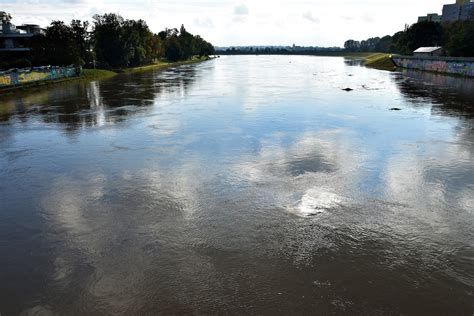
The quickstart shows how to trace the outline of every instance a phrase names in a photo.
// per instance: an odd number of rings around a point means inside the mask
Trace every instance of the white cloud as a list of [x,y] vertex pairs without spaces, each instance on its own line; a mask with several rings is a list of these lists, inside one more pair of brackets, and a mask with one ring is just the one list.
[[307,20],[314,23],[318,23],[320,22],[318,18],[314,17],[311,11],[306,11],[308,12],[303,13],[302,17]]
[[[251,2],[247,0],[234,1],[228,0],[185,0],[177,2],[169,0],[158,1],[154,0],[144,0],[138,6],[134,0],[35,0],[1,0],[3,10],[12,13],[15,23],[38,23],[44,26],[57,19],[68,21],[74,18],[89,19],[96,13],[113,12],[118,13],[127,18],[136,19],[140,18],[146,20],[153,31],[157,32],[167,27],[176,27],[182,24],[188,26],[189,31],[198,33],[218,46],[258,44],[266,45],[275,44],[290,45],[294,43],[299,45],[340,46],[349,38],[360,39],[391,34],[403,29],[406,23],[410,24],[416,22],[418,16],[431,12],[441,13],[442,6],[447,0],[421,0],[417,2],[402,0],[394,2],[367,0],[330,1],[326,0],[260,0]],[[317,29],[303,31],[309,22],[319,22]],[[278,26],[278,33],[274,30]]]
[[234,7],[234,14],[237,15],[247,15],[249,14],[249,10],[247,6],[243,4],[242,4]]
[[214,26],[214,25],[213,21],[209,18],[196,18],[194,21],[194,25],[195,25],[202,28],[213,28]]

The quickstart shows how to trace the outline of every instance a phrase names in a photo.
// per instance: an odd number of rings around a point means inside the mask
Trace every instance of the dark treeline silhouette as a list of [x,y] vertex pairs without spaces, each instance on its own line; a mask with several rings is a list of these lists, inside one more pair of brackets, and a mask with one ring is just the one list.
[[388,35],[381,38],[377,37],[361,41],[350,40],[346,41],[344,46],[347,51],[354,52],[379,52],[405,54],[410,54],[415,50],[420,47],[443,46],[447,55],[454,57],[474,57],[474,21],[459,21],[451,23],[440,23],[424,21],[406,27],[404,31],[397,32],[392,36]]
[[261,54],[266,55],[325,55],[333,53],[335,54],[343,51],[343,49],[338,47],[311,47],[289,46],[269,46],[265,47],[253,46],[249,46],[245,47],[243,46],[241,47],[236,47],[216,48],[216,54],[225,55],[257,55]]
[[[189,33],[183,26],[179,29],[167,29],[157,34],[152,33],[144,20],[127,20],[116,14],[94,15],[92,23],[74,20],[69,24],[59,21],[54,21],[48,26],[43,34],[36,35],[31,39],[29,44],[32,49],[28,56],[20,59],[16,54],[5,59],[0,68],[13,67],[22,67],[52,65],[60,66],[73,64],[79,66],[107,68],[118,68],[133,67],[151,63],[160,59],[166,59],[170,61],[177,61],[189,59],[193,56],[205,56],[214,54],[214,47],[200,36]],[[9,62],[5,66],[5,60]]]

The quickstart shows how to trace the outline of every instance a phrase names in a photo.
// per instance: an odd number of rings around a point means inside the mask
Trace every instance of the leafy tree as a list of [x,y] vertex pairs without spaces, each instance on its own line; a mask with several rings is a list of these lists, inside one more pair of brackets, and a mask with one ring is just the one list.
[[360,50],[360,47],[361,45],[359,41],[357,41],[350,39],[352,40],[347,40],[344,45],[344,48],[349,51],[352,52],[356,52]]
[[93,36],[94,48],[99,63],[104,66],[117,67],[127,67],[129,59],[132,53],[127,45],[123,28],[124,22],[123,18],[121,16],[114,14],[106,14],[102,15],[94,15],[94,27]]
[[382,52],[387,53],[391,52],[393,47],[393,41],[392,36],[389,35],[382,37],[376,45],[375,44],[374,51],[378,52]]
[[413,51],[420,47],[439,46],[443,45],[443,29],[440,23],[438,23],[427,21],[417,23],[408,28],[406,34],[407,43],[407,47],[409,51]]
[[178,61],[183,59],[183,51],[180,45],[180,43],[177,37],[173,36],[169,38],[168,37],[165,43],[165,57],[170,61]]
[[48,61],[54,65],[68,65],[73,64],[80,65],[80,50],[76,42],[72,28],[61,21],[53,21],[50,26],[46,29],[45,54]]
[[470,57],[474,56],[474,21],[459,21],[445,26],[446,45],[445,46],[446,51],[452,56],[465,57]]
[[88,30],[89,26],[89,22],[86,21],[82,22],[79,20],[72,20],[70,26],[75,43],[77,47],[80,59],[82,64],[84,64],[92,62],[92,55],[90,49],[90,36]]

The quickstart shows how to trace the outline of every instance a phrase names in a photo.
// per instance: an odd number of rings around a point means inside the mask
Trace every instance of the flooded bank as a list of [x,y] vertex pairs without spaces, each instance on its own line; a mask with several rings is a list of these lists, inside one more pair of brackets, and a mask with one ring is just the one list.
[[163,71],[120,75],[105,81],[52,87],[37,93],[1,97],[0,106],[0,313],[113,314],[179,313],[280,314],[444,314],[471,315],[474,311],[474,80],[409,71],[387,72],[351,65],[340,58],[292,56],[235,56]]

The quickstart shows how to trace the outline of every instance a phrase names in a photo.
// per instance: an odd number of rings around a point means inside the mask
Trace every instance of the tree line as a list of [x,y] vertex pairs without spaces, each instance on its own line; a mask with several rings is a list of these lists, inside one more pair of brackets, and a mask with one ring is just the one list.
[[190,34],[183,25],[179,30],[175,28],[167,29],[156,34],[151,32],[145,20],[131,20],[125,19],[119,15],[111,13],[102,15],[94,15],[92,24],[87,21],[73,20],[68,25],[62,21],[53,21],[46,29],[44,33],[37,35],[30,39],[29,45],[32,49],[28,60],[33,66],[50,65],[71,65],[106,68],[118,68],[133,67],[151,63],[160,59],[166,59],[171,62],[189,59],[193,56],[206,56],[214,54],[214,46],[198,35]]
[[338,47],[312,47],[290,46],[270,46],[266,47],[243,46],[239,47],[216,48],[216,53],[222,55],[260,55],[258,54],[266,55],[322,55],[339,52],[343,51],[343,49]]
[[354,52],[377,52],[394,53],[406,55],[412,54],[417,48],[422,47],[442,46],[448,56],[457,57],[474,57],[474,19],[469,21],[460,21],[449,23],[439,23],[428,21],[416,23],[410,26],[406,26],[405,30],[398,32],[391,36],[377,37],[361,41],[349,40],[345,42],[344,47],[347,51]]

